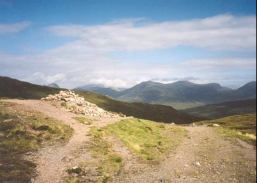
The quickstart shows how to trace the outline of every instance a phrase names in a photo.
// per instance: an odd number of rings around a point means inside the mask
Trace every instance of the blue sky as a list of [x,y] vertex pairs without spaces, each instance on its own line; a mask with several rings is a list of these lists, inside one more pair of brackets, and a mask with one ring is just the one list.
[[108,87],[130,87],[143,81],[151,80],[165,83],[169,83],[181,80],[188,80],[198,84],[216,82],[224,86],[238,87],[256,79],[256,0],[134,0],[19,0],[0,0],[0,75],[10,77],[40,85],[47,84],[54,82],[62,87],[71,88],[92,83],[97,84],[103,84]]

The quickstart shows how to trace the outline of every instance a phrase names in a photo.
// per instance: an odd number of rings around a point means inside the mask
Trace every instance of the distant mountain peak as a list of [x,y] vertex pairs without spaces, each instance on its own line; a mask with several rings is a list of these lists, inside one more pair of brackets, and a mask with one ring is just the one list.
[[138,84],[139,85],[149,85],[162,84],[162,83],[150,80],[146,81],[144,81]]
[[254,91],[256,94],[256,81],[251,81],[253,82],[250,82],[237,89],[237,91],[245,92],[249,92]]
[[55,83],[51,83],[45,86],[56,88],[61,88]]
[[196,84],[187,80],[180,80],[172,83],[175,84]]
[[141,82],[144,83],[160,83],[155,81],[149,80],[147,81]]
[[86,84],[88,85],[79,86],[73,89],[76,90],[89,90],[95,88],[93,89],[98,88],[104,88],[104,85],[100,84]]

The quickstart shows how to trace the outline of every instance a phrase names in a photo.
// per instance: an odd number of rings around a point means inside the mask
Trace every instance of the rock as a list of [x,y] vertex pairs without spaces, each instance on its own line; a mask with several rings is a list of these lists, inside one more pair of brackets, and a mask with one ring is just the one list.
[[6,123],[11,122],[13,119],[7,119],[2,122]]
[[195,162],[194,165],[196,166],[200,166],[200,163],[199,162]]
[[75,166],[73,167],[68,171],[71,173],[80,174],[82,172],[82,168],[78,167],[79,166]]
[[52,99],[52,97],[48,96],[49,97],[45,97],[46,102],[47,101],[51,101]]
[[217,124],[213,124],[213,127],[219,127],[221,125]]
[[[71,159],[67,156],[64,157],[60,160],[64,162],[69,162]],[[74,167],[73,166],[73,168],[74,168]]]

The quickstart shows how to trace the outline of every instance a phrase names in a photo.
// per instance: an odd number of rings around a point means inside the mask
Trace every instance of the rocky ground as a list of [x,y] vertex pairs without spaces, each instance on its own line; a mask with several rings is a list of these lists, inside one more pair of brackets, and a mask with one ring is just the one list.
[[[243,183],[256,182],[256,148],[241,141],[234,143],[227,141],[214,131],[213,127],[201,127],[182,127],[189,131],[189,135],[176,149],[172,151],[162,163],[155,165],[143,164],[137,160],[130,151],[114,138],[108,139],[114,144],[113,148],[125,157],[125,164],[121,171],[114,177],[113,182],[118,183],[132,183],[145,182],[150,183],[165,182],[167,183],[174,182],[178,183],[183,182],[234,182]],[[28,108],[39,111],[50,117],[55,118],[60,121],[71,126],[74,130],[74,135],[66,145],[58,146],[48,146],[42,149],[37,152],[29,153],[26,158],[37,163],[37,168],[38,176],[31,182],[40,183],[51,183],[64,182],[63,177],[67,176],[66,168],[77,166],[80,162],[87,161],[91,161],[92,158],[88,152],[83,149],[83,144],[90,139],[87,134],[92,126],[101,127],[120,120],[120,117],[112,118],[95,118],[88,116],[96,121],[91,125],[85,125],[73,119],[79,114],[72,113],[61,107],[60,101],[19,100],[11,100],[9,101],[21,104]]]

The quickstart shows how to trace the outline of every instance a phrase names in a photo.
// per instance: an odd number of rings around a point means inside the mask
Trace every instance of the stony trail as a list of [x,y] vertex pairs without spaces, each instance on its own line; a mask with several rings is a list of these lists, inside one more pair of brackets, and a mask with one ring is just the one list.
[[174,150],[167,157],[160,165],[144,167],[144,170],[140,172],[134,173],[130,171],[124,172],[118,177],[115,180],[116,183],[124,182],[135,183],[139,182],[142,183],[169,183],[173,182],[178,183],[217,183],[224,182],[233,183],[231,182],[245,183],[256,182],[256,149],[252,146],[240,141],[238,146],[230,142],[225,140],[210,127],[204,127],[200,126],[198,127],[185,127],[189,132],[189,136]]
[[[114,177],[113,182],[118,183],[157,183],[162,182],[169,183],[173,182],[180,183],[195,183],[201,182],[205,183],[233,182],[244,183],[256,182],[256,148],[244,142],[232,143],[226,140],[214,131],[214,128],[198,126],[199,127],[184,127],[189,133],[188,137],[184,139],[178,147],[171,152],[163,162],[158,165],[140,164],[127,148],[114,139],[110,139],[114,144],[115,151],[121,153],[126,159],[124,168]],[[34,110],[39,111],[66,124],[71,126],[74,130],[74,135],[66,145],[60,146],[48,146],[39,150],[38,152],[29,154],[27,158],[37,163],[37,168],[38,176],[31,182],[40,183],[49,183],[64,182],[62,178],[67,175],[66,171],[68,167],[72,167],[77,165],[81,162],[89,161],[92,159],[90,155],[86,150],[82,148],[84,143],[90,138],[86,135],[92,126],[101,127],[120,120],[122,118],[100,118],[91,125],[85,125],[73,119],[77,115],[60,108],[60,104],[50,102],[35,100],[9,100],[9,101],[21,104]],[[140,171],[133,171],[136,169],[140,169]]]
[[[65,182],[61,179],[67,175],[66,171],[68,167],[72,167],[77,166],[81,162],[86,161],[90,161],[91,157],[87,151],[81,150],[85,142],[89,140],[87,134],[91,127],[94,126],[101,127],[115,122],[120,120],[122,118],[99,118],[95,121],[94,121],[92,126],[86,125],[79,122],[72,118],[78,116],[78,115],[67,111],[61,107],[60,103],[56,102],[48,102],[37,100],[8,100],[8,101],[24,105],[24,106],[40,112],[63,123],[68,125],[74,129],[74,133],[72,137],[66,145],[62,146],[48,146],[41,149],[38,152],[29,154],[26,159],[34,161],[37,165],[37,169],[38,175],[32,182],[37,183],[48,183]],[[76,153],[79,152],[79,154]]]

